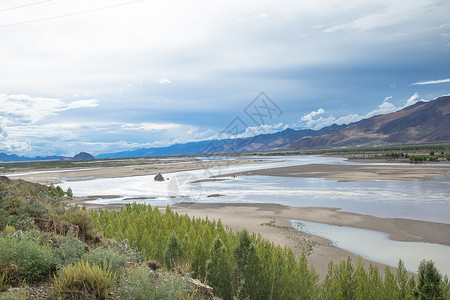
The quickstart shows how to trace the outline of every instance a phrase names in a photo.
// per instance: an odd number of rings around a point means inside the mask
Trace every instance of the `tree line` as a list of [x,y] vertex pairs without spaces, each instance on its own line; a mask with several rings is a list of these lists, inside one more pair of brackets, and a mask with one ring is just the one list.
[[297,259],[291,248],[276,245],[256,234],[250,234],[245,230],[236,233],[219,221],[191,217],[173,212],[168,205],[163,214],[158,208],[143,205],[133,204],[119,211],[107,210],[90,211],[89,215],[97,229],[101,231],[106,238],[128,239],[135,247],[146,251],[147,259],[163,262],[166,268],[173,270],[188,265],[192,276],[210,285],[216,295],[224,299],[450,299],[450,287],[447,276],[443,277],[431,261],[422,261],[418,268],[418,277],[408,276],[402,261],[400,261],[395,275],[387,266],[383,277],[376,266],[364,266],[361,258],[354,262],[349,259],[338,263],[330,262],[325,279],[321,283],[317,273],[313,267],[308,265],[307,260],[304,254]]

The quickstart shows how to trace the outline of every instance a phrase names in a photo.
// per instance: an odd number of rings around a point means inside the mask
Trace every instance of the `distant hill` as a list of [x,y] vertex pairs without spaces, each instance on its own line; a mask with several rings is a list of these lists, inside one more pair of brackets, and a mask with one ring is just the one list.
[[79,153],[72,158],[72,160],[93,160],[96,158],[90,154],[86,152],[81,152]]
[[63,156],[53,156],[39,157],[41,156],[34,157],[16,156],[18,155],[14,154],[9,155],[4,153],[0,153],[0,162],[12,162],[17,161],[15,162],[26,161],[33,161],[52,160],[59,160],[63,158]]

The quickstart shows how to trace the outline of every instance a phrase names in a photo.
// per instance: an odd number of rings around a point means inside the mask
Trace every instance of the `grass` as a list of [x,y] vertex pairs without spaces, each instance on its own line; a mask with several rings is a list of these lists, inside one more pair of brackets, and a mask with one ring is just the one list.
[[73,265],[68,265],[63,267],[54,278],[54,290],[58,296],[68,296],[76,298],[89,298],[91,295],[98,299],[105,299],[112,290],[116,280],[115,273],[107,269],[97,265],[92,265],[85,261],[81,261]]

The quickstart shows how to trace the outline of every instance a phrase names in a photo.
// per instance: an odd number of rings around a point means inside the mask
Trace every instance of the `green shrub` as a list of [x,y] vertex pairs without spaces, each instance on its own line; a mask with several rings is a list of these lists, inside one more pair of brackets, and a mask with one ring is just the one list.
[[105,247],[125,257],[128,264],[134,264],[139,265],[144,262],[146,257],[146,253],[145,249],[141,250],[138,250],[130,246],[127,239],[120,240],[120,237],[117,241],[111,240],[104,240]]
[[83,260],[88,262],[92,265],[97,265],[112,271],[116,271],[120,268],[124,266],[127,260],[126,256],[115,252],[115,251],[106,248],[102,246],[100,246],[87,253],[83,255]]
[[6,235],[10,234],[14,234],[16,232],[15,227],[10,225],[6,225],[3,231]]
[[0,296],[0,300],[26,300],[27,298],[27,292],[26,288],[20,288],[10,291],[1,293]]
[[46,246],[42,245],[38,239],[29,234],[23,235],[18,234],[14,235],[9,235],[5,237],[0,237],[0,271],[7,274],[10,282],[17,283],[23,279],[32,282],[40,280],[51,273],[55,268],[55,262],[53,258],[53,253],[52,249]]
[[116,291],[120,297],[126,299],[149,300],[153,299],[157,300],[162,299],[179,299],[187,294],[193,289],[187,278],[181,278],[171,273],[161,273],[153,272],[145,266],[142,266],[138,268],[131,269],[129,274],[122,275],[119,279],[118,287]]
[[54,289],[58,296],[68,296],[73,298],[84,299],[95,297],[98,299],[105,299],[112,289],[116,279],[113,272],[96,265],[91,265],[87,262],[81,261],[73,265],[68,265],[63,267],[54,278]]
[[77,209],[70,212],[68,216],[68,221],[72,224],[78,226],[78,231],[77,233],[81,240],[85,241],[85,242],[90,244],[100,242],[100,238],[98,232],[95,230],[92,222],[88,215],[87,211]]
[[0,292],[3,292],[7,290],[10,286],[8,278],[8,274],[7,273],[2,271],[2,273],[0,275]]
[[73,233],[70,230],[65,237],[58,237],[57,239],[59,247],[55,252],[55,258],[57,261],[58,269],[62,268],[65,264],[73,264],[79,261],[85,251],[85,247],[83,243],[79,239],[75,238]]
[[173,231],[171,235],[169,238],[166,249],[164,255],[164,260],[167,268],[169,269],[173,269],[174,267],[179,261],[181,257],[182,253],[181,245],[177,237]]

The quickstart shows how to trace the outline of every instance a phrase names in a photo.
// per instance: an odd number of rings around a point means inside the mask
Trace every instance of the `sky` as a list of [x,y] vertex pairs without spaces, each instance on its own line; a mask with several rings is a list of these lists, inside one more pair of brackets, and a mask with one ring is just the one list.
[[[243,136],[280,131],[287,128],[300,129],[319,129],[334,123],[346,124],[379,114],[395,111],[422,100],[431,100],[450,93],[450,0],[345,0],[215,1],[95,0],[2,0],[0,7],[0,152],[29,156],[65,155],[70,156],[82,151],[94,154],[107,153],[217,138],[237,119],[245,126],[236,134]],[[277,112],[261,121],[255,121],[248,112],[248,107],[257,107],[262,100],[277,107]]]

